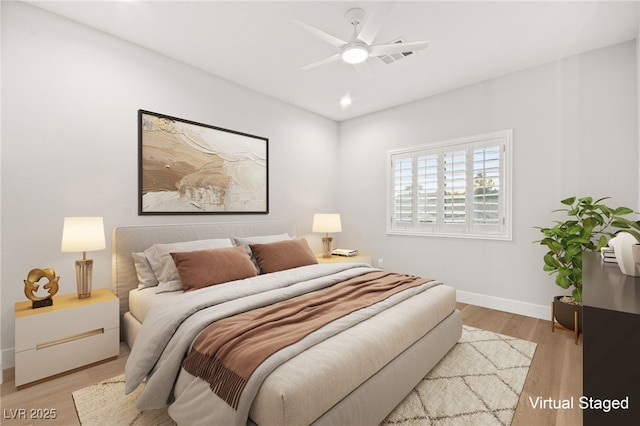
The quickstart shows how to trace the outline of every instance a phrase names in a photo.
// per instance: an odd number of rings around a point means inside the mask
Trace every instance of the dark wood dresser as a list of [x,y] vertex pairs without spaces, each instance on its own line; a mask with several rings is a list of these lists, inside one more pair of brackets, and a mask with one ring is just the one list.
[[599,253],[583,252],[583,395],[580,401],[583,405],[583,426],[604,425],[640,425],[640,278],[623,275],[616,263],[603,263]]

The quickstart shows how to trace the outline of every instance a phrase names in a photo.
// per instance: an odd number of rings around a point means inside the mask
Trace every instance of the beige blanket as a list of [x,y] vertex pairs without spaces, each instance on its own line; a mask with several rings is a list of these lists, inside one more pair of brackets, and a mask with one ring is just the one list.
[[185,370],[209,383],[211,390],[232,407],[236,409],[243,390],[253,371],[266,359],[279,350],[300,340],[312,332],[339,318],[376,303],[406,289],[432,281],[409,275],[380,272],[371,272],[313,293],[220,320],[206,328],[197,338],[189,355],[182,364]]

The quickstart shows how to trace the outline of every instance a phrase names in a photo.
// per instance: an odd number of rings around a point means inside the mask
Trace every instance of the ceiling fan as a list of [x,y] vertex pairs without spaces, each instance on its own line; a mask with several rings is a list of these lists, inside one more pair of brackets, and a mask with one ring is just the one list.
[[377,45],[371,44],[375,38],[394,2],[380,2],[363,25],[365,13],[362,8],[351,8],[345,14],[346,19],[353,28],[353,34],[348,41],[343,40],[313,26],[305,22],[294,20],[294,22],[317,37],[341,50],[335,54],[302,67],[302,69],[306,70],[342,59],[346,63],[354,65],[359,73],[364,76],[369,76],[371,72],[366,62],[369,57],[376,57],[403,53],[426,49],[431,41],[421,41],[383,44]]

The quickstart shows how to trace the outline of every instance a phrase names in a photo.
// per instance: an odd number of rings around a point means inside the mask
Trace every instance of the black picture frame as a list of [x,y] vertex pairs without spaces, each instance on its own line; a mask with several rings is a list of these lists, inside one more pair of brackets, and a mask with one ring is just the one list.
[[139,215],[235,214],[265,214],[269,213],[268,186],[268,138],[248,134],[140,109],[138,113],[139,165],[138,187]]

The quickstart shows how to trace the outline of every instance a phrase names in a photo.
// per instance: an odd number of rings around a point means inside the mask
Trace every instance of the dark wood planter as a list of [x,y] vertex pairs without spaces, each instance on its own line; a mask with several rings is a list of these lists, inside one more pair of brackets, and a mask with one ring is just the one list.
[[[574,332],[576,343],[577,344],[578,335],[582,332],[582,305],[576,305],[563,302],[560,299],[565,296],[556,296],[553,301],[552,308],[552,331],[554,331],[556,327],[556,322],[566,329],[570,331]],[[577,320],[577,330],[576,327],[576,318]]]

